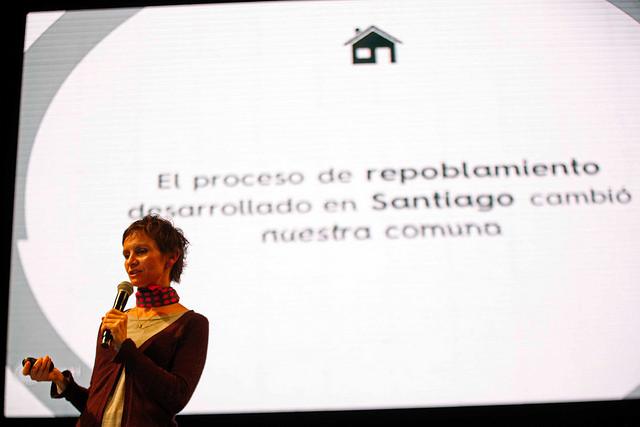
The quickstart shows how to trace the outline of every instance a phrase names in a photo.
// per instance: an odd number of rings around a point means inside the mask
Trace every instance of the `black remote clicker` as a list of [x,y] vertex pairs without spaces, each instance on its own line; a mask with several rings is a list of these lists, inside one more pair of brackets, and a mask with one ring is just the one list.
[[[22,366],[24,366],[27,362],[27,361],[31,363],[31,367],[33,367],[33,366],[37,360],[36,358],[32,357],[27,357],[22,360]],[[49,372],[54,369],[53,361],[50,366]]]

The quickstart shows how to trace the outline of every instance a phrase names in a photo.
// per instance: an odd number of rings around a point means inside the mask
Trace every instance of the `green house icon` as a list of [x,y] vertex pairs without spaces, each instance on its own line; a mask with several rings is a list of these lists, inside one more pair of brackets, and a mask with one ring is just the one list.
[[362,31],[356,27],[356,35],[343,45],[351,45],[352,49],[352,56],[353,64],[357,64],[376,63],[376,51],[387,50],[389,53],[389,61],[394,64],[396,60],[395,45],[402,42],[394,37],[374,26],[370,26],[366,30]]

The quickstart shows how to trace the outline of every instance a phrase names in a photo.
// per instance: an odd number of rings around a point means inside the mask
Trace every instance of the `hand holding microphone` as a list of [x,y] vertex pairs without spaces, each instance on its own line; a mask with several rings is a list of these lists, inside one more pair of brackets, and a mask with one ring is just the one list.
[[127,338],[127,315],[123,311],[126,305],[128,298],[134,290],[131,283],[127,281],[123,281],[118,286],[118,292],[112,308],[105,316],[102,321],[101,330],[102,336],[101,347],[108,348],[113,340],[118,346]]

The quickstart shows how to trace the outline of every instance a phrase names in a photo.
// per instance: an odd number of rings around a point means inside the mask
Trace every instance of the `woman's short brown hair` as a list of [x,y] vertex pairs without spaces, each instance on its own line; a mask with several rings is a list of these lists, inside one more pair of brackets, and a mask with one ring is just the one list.
[[179,284],[183,269],[186,265],[186,253],[189,242],[185,237],[181,229],[174,227],[171,222],[156,215],[147,215],[142,218],[134,222],[124,231],[122,239],[122,244],[131,233],[142,231],[155,241],[162,254],[173,254],[178,253],[178,257],[170,272],[170,280]]

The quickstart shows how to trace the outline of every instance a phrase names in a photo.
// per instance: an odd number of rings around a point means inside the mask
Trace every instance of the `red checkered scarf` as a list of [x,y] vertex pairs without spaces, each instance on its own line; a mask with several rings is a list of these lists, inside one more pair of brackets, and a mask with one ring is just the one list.
[[171,287],[165,287],[157,285],[150,285],[143,288],[138,288],[136,295],[136,306],[147,308],[163,306],[179,302],[179,297],[175,289]]

